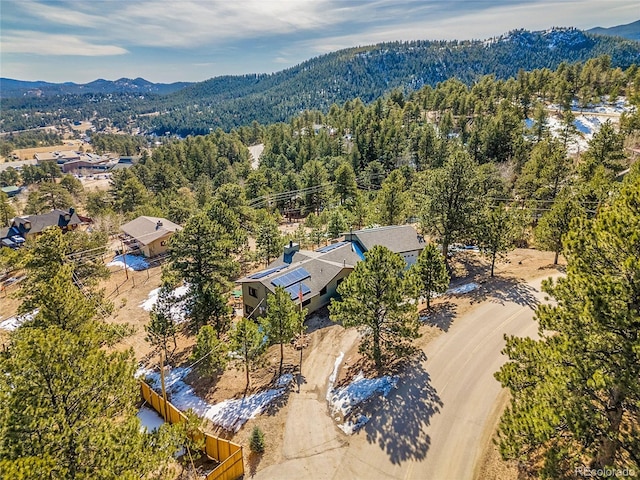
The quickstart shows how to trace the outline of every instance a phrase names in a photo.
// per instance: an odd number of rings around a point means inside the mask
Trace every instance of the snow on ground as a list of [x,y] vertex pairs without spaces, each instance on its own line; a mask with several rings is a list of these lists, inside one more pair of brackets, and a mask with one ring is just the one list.
[[129,254],[123,255],[116,255],[112,261],[107,264],[107,266],[114,266],[118,267],[125,268],[125,262],[127,270],[138,271],[149,269],[149,265],[143,257]]
[[160,427],[164,423],[164,419],[152,408],[146,406],[142,406],[138,411],[137,416],[141,423],[141,431],[148,432],[152,432]]
[[[236,432],[250,419],[260,414],[277,398],[286,392],[293,379],[293,375],[285,374],[276,381],[278,388],[266,390],[256,394],[237,399],[228,400],[212,405],[196,395],[192,387],[182,380],[191,372],[190,368],[176,367],[165,374],[165,383],[169,400],[173,405],[182,411],[192,409],[197,415],[211,420],[214,424],[222,427],[227,430]],[[157,391],[160,387],[159,373],[144,369],[139,369],[135,376],[144,376],[151,386]]]
[[[344,387],[336,389],[331,388],[335,379],[332,375],[329,379],[330,390],[328,392],[330,410],[339,420],[341,415],[346,421],[342,424],[338,425],[346,434],[351,435],[369,421],[369,417],[361,414],[354,419],[348,418],[353,409],[364,402],[376,396],[387,397],[392,388],[397,388],[398,376],[386,376],[369,379],[365,378],[361,372],[355,377],[351,383]],[[338,371],[334,368],[334,372]]]
[[0,329],[10,331],[14,331],[26,321],[30,320],[37,314],[38,310],[37,309],[31,312],[21,315],[13,316],[6,319],[0,322]]
[[468,293],[477,289],[481,286],[480,285],[474,282],[470,282],[459,286],[457,287],[448,289],[445,293],[450,295],[453,294],[461,294]]
[[327,402],[330,402],[333,392],[333,386],[337,377],[338,370],[341,363],[344,357],[344,352],[340,352],[340,353],[336,359],[333,370],[329,378],[327,391],[326,398]]
[[[618,123],[620,115],[624,112],[628,112],[633,111],[634,107],[627,102],[626,98],[622,97],[618,97],[614,102],[610,103],[593,105],[589,107],[581,108],[575,100],[571,108],[575,117],[574,124],[578,132],[569,141],[567,147],[568,153],[577,153],[584,152],[588,147],[588,143],[599,130],[604,123],[609,120],[613,123]],[[556,112],[561,112],[561,106],[553,104],[548,106],[550,113],[547,124],[552,134],[556,137],[561,137],[562,127],[560,115]],[[536,123],[530,119],[526,119],[525,122],[529,129]]]
[[[177,323],[185,322],[188,311],[186,306],[187,300],[186,296],[189,290],[188,285],[183,285],[173,290],[171,296],[178,301],[172,306],[171,310],[172,318]],[[150,291],[146,300],[139,305],[144,311],[151,311],[158,300],[160,288],[157,288]]]

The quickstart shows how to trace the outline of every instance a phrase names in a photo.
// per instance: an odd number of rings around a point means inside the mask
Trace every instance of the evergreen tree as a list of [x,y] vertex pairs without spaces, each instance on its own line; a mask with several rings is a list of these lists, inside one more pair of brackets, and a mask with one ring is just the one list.
[[572,172],[571,160],[566,156],[566,150],[558,140],[547,138],[536,144],[532,150],[530,158],[524,165],[515,187],[519,195],[527,199],[546,200],[554,200],[562,188],[566,187],[569,177]]
[[[131,352],[107,353],[101,347],[100,337],[88,329],[80,333],[62,330],[55,325],[44,328],[19,328],[13,336],[9,350],[0,363],[0,455],[3,459],[2,469],[7,478],[17,478],[11,474],[35,470],[31,475],[25,474],[24,478],[83,479],[102,478],[106,479],[139,478],[154,472],[154,478],[163,478],[161,471],[171,457],[172,451],[161,452],[163,445],[155,442],[153,437],[141,431],[136,416],[139,387],[134,377],[135,366]],[[72,300],[62,297],[59,301]]]
[[326,188],[328,181],[328,174],[326,169],[320,161],[316,160],[312,160],[304,164],[301,173],[302,185],[305,190],[304,199],[305,211],[319,213],[324,206],[327,198]]
[[30,192],[27,201],[25,208],[25,213],[30,214],[40,214],[47,213],[55,209],[67,209],[73,206],[75,202],[73,198],[63,186],[53,183],[45,182],[39,185],[37,189]]
[[574,199],[569,194],[565,194],[556,200],[550,209],[541,218],[535,230],[535,237],[538,244],[542,247],[554,251],[554,266],[558,263],[559,254],[562,250],[564,236],[569,231],[572,221],[577,217],[583,215],[583,211]]
[[339,199],[340,205],[344,205],[354,198],[357,193],[357,187],[356,178],[352,165],[346,162],[342,162],[335,171],[335,180],[334,193]]
[[362,192],[358,192],[353,199],[347,206],[351,214],[352,220],[352,225],[359,229],[366,225],[369,215],[370,209],[366,199]]
[[[50,320],[62,327],[67,323],[76,323],[65,320],[86,308],[93,312],[96,310],[105,311],[109,309],[109,305],[102,300],[102,293],[92,289],[99,279],[108,277],[108,271],[100,256],[89,259],[74,255],[85,249],[88,234],[81,232],[63,234],[58,228],[49,228],[27,246],[23,260],[27,275],[19,294],[23,301],[20,307],[21,313],[27,313],[46,305],[46,311],[51,315]],[[74,302],[62,305],[58,300],[60,293],[66,291],[74,297]],[[94,245],[93,241],[88,244]]]
[[191,286],[186,301],[186,308],[189,313],[191,320],[191,326],[194,331],[198,331],[203,326],[210,323],[214,328],[218,336],[225,334],[228,330],[231,322],[232,307],[228,302],[228,295],[225,295],[222,285],[215,282],[208,282],[202,286],[201,291],[196,295],[191,295]]
[[266,334],[270,344],[280,344],[279,376],[282,376],[282,371],[284,351],[284,344],[291,342],[294,337],[302,331],[303,324],[306,314],[306,310],[301,310],[292,299],[288,292],[283,287],[277,286],[274,294],[267,297],[267,309],[266,316],[260,319],[261,326]]
[[173,338],[174,350],[177,348],[176,337],[177,330],[172,311],[174,307],[176,300],[169,285],[165,283],[161,286],[156,303],[154,304],[150,313],[150,321],[145,327],[145,331],[147,332],[146,341],[152,345],[163,349],[165,358],[169,359],[168,344],[169,340]]
[[285,240],[278,228],[277,222],[272,217],[266,217],[263,221],[259,223],[258,228],[256,243],[259,258],[265,260],[267,266],[270,263],[272,259],[277,257],[282,253]]
[[414,264],[410,271],[415,280],[418,294],[426,298],[427,308],[430,308],[431,297],[435,294],[445,292],[450,282],[450,278],[448,274],[444,257],[434,243],[427,244],[418,257],[416,264]]
[[511,359],[495,376],[510,391],[512,399],[500,422],[500,449],[504,458],[517,459],[527,470],[546,478],[574,478],[577,468],[640,470],[640,425],[638,411],[640,400],[640,281],[640,177],[632,176],[612,204],[603,208],[594,220],[579,219],[566,237],[567,275],[556,282],[546,281],[542,287],[557,303],[538,306],[539,339],[508,337],[505,352]]
[[409,202],[408,196],[406,190],[406,184],[405,179],[400,170],[396,169],[390,173],[388,177],[383,182],[376,199],[378,210],[379,221],[383,225],[396,225],[404,223],[406,219]]
[[610,120],[607,120],[589,142],[588,150],[582,155],[582,161],[579,167],[579,173],[584,181],[589,181],[595,174],[598,167],[602,166],[612,175],[624,169],[624,162],[626,159],[624,152],[624,135],[616,132]]
[[490,259],[491,263],[491,277],[494,277],[494,270],[496,259],[505,255],[514,247],[514,243],[518,232],[517,227],[516,218],[513,213],[504,206],[498,204],[498,206],[486,209],[481,213],[477,231],[478,245],[482,253]]
[[266,342],[263,334],[259,329],[258,325],[249,319],[243,318],[235,325],[230,334],[230,350],[236,354],[240,363],[244,366],[246,375],[246,386],[245,391],[249,390],[250,382],[250,370],[254,367],[261,364],[265,353]]
[[222,297],[231,277],[238,271],[238,263],[226,253],[226,249],[228,238],[227,234],[222,226],[208,218],[207,214],[201,213],[190,218],[183,229],[175,233],[171,240],[169,252],[170,268],[183,280],[189,285],[189,295],[188,306],[194,330],[214,319],[218,333],[224,332],[224,328],[219,322],[224,320],[228,312],[225,301]]
[[443,167],[424,173],[424,177],[417,179],[415,183],[422,189],[418,194],[418,204],[422,206],[420,217],[422,228],[428,233],[434,234],[442,245],[441,252],[448,252],[449,245],[456,239],[469,233],[477,206],[475,178],[476,165],[463,150],[456,149],[446,162]]
[[347,223],[341,209],[335,208],[329,215],[329,219],[327,227],[327,232],[330,239],[334,239],[339,237],[347,228]]
[[375,246],[365,254],[365,261],[358,263],[353,272],[337,287],[341,300],[332,300],[329,308],[331,321],[341,322],[344,327],[358,327],[362,333],[361,352],[374,361],[376,367],[379,372],[391,361],[406,356],[411,350],[410,341],[419,336],[416,310],[416,306],[406,301],[411,288],[404,274],[406,265],[403,258],[382,246]]
[[223,371],[227,362],[227,344],[220,339],[217,331],[211,325],[203,325],[197,335],[192,357],[192,361],[199,362],[199,368],[205,373],[211,375]]
[[16,213],[15,209],[11,203],[8,197],[4,192],[0,191],[0,225],[3,227],[9,226],[11,219],[15,217]]

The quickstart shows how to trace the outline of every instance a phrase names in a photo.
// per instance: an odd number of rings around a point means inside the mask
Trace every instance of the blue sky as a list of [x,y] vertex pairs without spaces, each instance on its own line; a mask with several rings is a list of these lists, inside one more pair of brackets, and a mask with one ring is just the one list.
[[424,39],[486,39],[517,28],[541,30],[554,26],[572,26],[585,29],[597,26],[607,27],[631,22],[640,18],[639,0],[266,0],[0,0],[0,76],[17,79],[84,83],[100,78],[114,80],[123,77],[142,77],[154,82],[199,81],[221,75],[279,71],[308,59],[337,49],[386,41]]

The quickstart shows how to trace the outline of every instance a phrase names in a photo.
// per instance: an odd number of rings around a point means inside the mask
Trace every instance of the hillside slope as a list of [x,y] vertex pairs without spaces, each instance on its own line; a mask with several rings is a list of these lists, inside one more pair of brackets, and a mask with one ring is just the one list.
[[587,31],[587,32],[595,34],[612,36],[616,36],[632,40],[640,41],[640,20],[631,23],[607,28],[599,27],[593,28]]
[[[255,121],[264,124],[285,121],[304,110],[328,110],[331,105],[358,98],[367,103],[394,89],[410,92],[454,77],[469,85],[487,73],[503,79],[516,76],[519,70],[542,68],[554,69],[562,62],[580,62],[603,55],[610,55],[612,66],[627,67],[640,61],[640,43],[615,37],[595,35],[571,28],[559,28],[536,32],[517,30],[498,37],[482,41],[422,41],[383,43],[371,46],[350,48],[311,59],[291,68],[276,73],[218,77],[190,85],[165,95],[147,95],[142,99],[123,93],[120,98],[91,96],[91,112],[97,111],[102,117],[111,118],[114,110],[127,121],[139,114],[154,113],[154,116],[134,119],[143,129],[160,134],[168,132],[181,135],[204,134],[215,128],[226,130]],[[10,130],[12,112],[21,113],[60,109],[67,119],[82,114],[82,96],[73,98],[11,99],[3,110],[8,113],[3,129]],[[28,128],[20,114],[14,117],[20,128]],[[29,117],[31,122],[37,122],[38,117]],[[119,108],[117,102],[127,105]]]

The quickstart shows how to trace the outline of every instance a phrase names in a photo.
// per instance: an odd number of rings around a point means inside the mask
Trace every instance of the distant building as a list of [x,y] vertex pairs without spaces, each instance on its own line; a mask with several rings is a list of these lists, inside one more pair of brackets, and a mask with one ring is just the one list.
[[182,227],[166,219],[158,217],[141,216],[121,226],[121,230],[124,234],[123,241],[131,251],[140,252],[147,257],[154,257],[164,253],[168,250],[169,240],[175,232],[182,229]]
[[1,191],[11,198],[19,194],[22,190],[20,187],[14,185],[12,186],[8,186],[0,188]]
[[283,255],[270,264],[266,269],[251,274],[236,281],[242,286],[244,315],[262,316],[266,310],[266,297],[274,292],[277,285],[284,287],[294,301],[308,309],[309,313],[313,312],[328,304],[335,295],[337,287],[353,270],[358,262],[364,260],[364,253],[376,245],[383,245],[404,258],[408,266],[413,265],[424,246],[424,239],[409,225],[374,228],[356,231],[345,234],[345,240],[312,251],[300,250],[297,244],[291,243],[284,248]]

